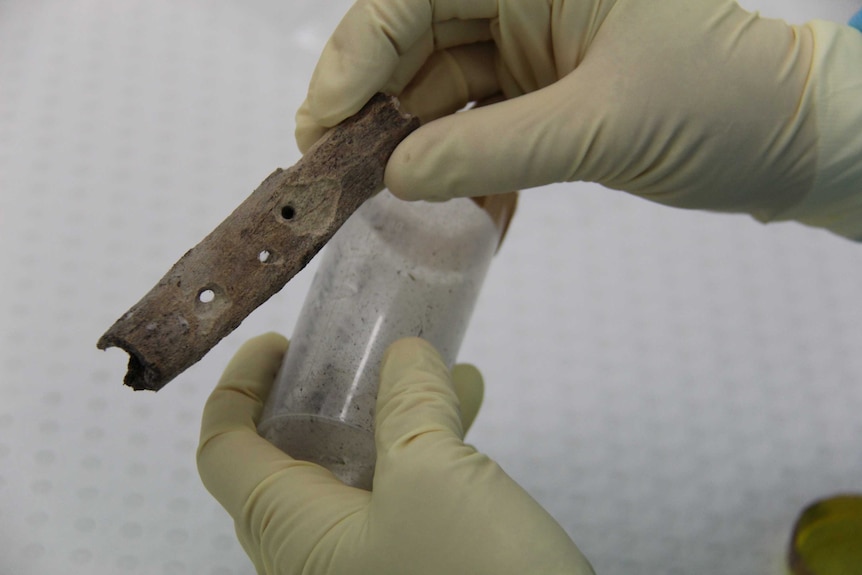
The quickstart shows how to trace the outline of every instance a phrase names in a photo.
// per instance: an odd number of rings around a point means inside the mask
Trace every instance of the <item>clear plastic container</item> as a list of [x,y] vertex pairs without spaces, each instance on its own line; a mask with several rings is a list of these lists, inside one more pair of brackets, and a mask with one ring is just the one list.
[[326,246],[296,326],[287,355],[268,398],[258,428],[261,435],[293,457],[322,464],[348,485],[370,490],[375,466],[374,421],[380,362],[388,345],[405,336],[419,336],[434,344],[450,367],[454,362],[487,270],[515,207],[516,193],[477,200],[455,199],[442,203],[402,202],[385,190],[367,202],[347,221]]

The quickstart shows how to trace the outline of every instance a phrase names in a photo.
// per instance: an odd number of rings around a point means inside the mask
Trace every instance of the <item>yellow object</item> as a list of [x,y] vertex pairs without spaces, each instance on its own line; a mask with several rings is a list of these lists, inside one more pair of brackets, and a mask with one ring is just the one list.
[[[846,25],[819,21],[797,26],[749,12],[732,0],[596,0],[527,2],[518,0],[361,0],[352,5],[325,47],[313,75],[307,97],[297,114],[296,137],[303,151],[332,126],[357,111],[377,90],[393,93],[426,123],[398,145],[387,166],[385,183],[394,194],[406,199],[431,199],[492,194],[566,181],[592,181],[672,206],[749,213],[761,221],[796,220],[862,240],[862,33]],[[502,95],[504,101],[454,114],[470,102],[493,99]]]
[[431,575],[448,574],[497,575],[503,573],[587,575],[594,571],[560,525],[492,460],[462,440],[481,403],[483,381],[476,368],[458,365],[450,374],[436,350],[421,339],[403,339],[390,346],[382,362],[375,431],[378,458],[372,493],[342,484],[324,467],[293,459],[258,435],[255,424],[288,345],[284,337],[272,333],[249,341],[237,353],[204,407],[197,468],[206,487],[234,519],[237,537],[260,574],[359,575]]
[[841,495],[815,502],[806,508],[797,520],[791,540],[788,555],[788,562],[791,575],[862,575],[862,495]]

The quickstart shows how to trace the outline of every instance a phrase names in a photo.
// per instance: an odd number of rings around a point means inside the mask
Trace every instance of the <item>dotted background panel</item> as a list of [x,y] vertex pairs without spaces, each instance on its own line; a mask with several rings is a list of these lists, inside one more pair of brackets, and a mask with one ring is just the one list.
[[[0,513],[0,575],[83,574],[234,575],[254,572],[234,536],[232,521],[201,485],[193,462],[202,405],[231,354],[249,337],[270,329],[290,334],[309,285],[316,261],[199,363],[159,393],[135,393],[121,385],[126,353],[94,349],[99,335],[158,280],[173,262],[224,218],[276,166],[288,167],[299,158],[293,139],[294,117],[323,43],[349,5],[344,0],[212,1],[6,0],[0,3]],[[460,357],[480,365],[487,378],[486,402],[468,440],[497,459],[569,532],[601,574],[668,573],[779,574],[793,518],[808,501],[831,493],[862,490],[862,303],[862,246],[795,224],[761,225],[746,217],[672,210],[596,186],[573,184],[525,192],[509,235],[489,275]],[[815,17],[843,21],[861,7],[858,1],[746,1],[745,6],[796,22]]]

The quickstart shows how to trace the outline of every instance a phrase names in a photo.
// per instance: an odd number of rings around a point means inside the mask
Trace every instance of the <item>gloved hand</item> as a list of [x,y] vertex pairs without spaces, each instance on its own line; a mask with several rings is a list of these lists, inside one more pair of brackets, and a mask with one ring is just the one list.
[[290,458],[257,434],[256,423],[288,342],[274,333],[249,340],[234,357],[205,406],[197,464],[205,486],[233,517],[238,538],[260,574],[356,575],[525,574],[588,574],[594,571],[558,523],[490,459],[462,441],[481,401],[482,379],[474,367],[456,367],[451,375],[435,350],[425,340],[409,339],[393,343],[383,360],[377,406],[376,441],[378,456],[372,493],[343,485],[323,467]]
[[[794,219],[862,240],[862,34],[848,26],[818,21],[799,27],[744,11],[734,0],[547,0],[359,0],[346,14],[323,51],[297,118],[296,138],[303,152],[331,126],[357,111],[376,90],[399,95],[406,108],[428,123],[404,140],[389,160],[385,183],[393,193],[405,199],[433,199],[491,194],[564,181],[592,181],[673,206],[750,213],[762,221]],[[454,115],[464,105],[501,94],[508,100]]]

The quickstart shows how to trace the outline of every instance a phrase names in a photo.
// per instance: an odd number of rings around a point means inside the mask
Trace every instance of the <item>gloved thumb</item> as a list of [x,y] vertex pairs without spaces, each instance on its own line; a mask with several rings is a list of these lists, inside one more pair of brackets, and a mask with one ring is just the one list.
[[405,449],[413,449],[417,443],[428,444],[433,447],[462,442],[466,428],[471,423],[481,402],[482,389],[481,376],[477,370],[469,366],[460,366],[453,371],[459,374],[459,388],[465,399],[467,421],[462,421],[458,392],[449,371],[439,354],[429,342],[418,338],[407,338],[395,342],[388,349],[381,364],[375,431],[379,465],[381,458],[392,456]]
[[385,184],[392,193],[405,200],[445,200],[454,197],[489,195],[569,180],[579,160],[573,155],[575,144],[589,138],[591,123],[569,110],[574,106],[571,84],[564,79],[540,90],[514,98],[442,117],[419,128],[402,141],[393,153],[386,167]]

